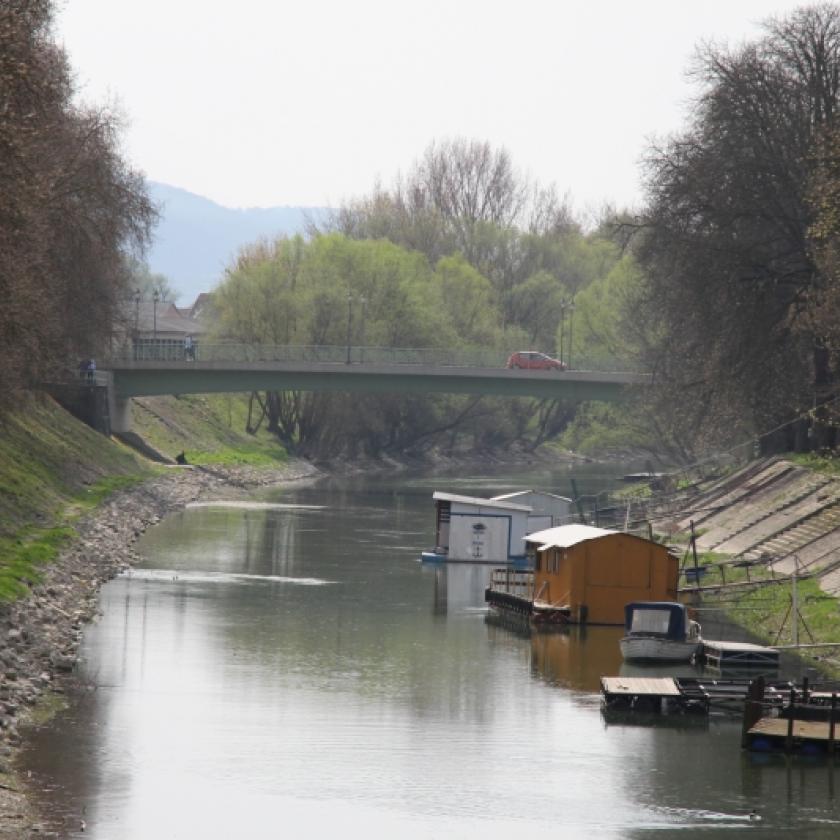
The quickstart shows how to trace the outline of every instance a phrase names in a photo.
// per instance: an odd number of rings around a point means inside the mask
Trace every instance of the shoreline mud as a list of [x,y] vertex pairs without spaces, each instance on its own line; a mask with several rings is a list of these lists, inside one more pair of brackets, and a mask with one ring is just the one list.
[[107,502],[74,523],[77,536],[52,564],[44,567],[42,578],[25,599],[0,606],[0,840],[23,840],[27,838],[62,837],[61,832],[46,824],[30,802],[25,779],[15,769],[15,758],[25,738],[22,732],[40,702],[53,693],[61,694],[73,675],[84,627],[97,616],[100,586],[137,562],[134,544],[147,529],[192,502],[242,490],[267,489],[324,475],[315,466],[303,461],[290,461],[280,469],[268,471],[250,468],[174,467],[138,486],[114,494]]

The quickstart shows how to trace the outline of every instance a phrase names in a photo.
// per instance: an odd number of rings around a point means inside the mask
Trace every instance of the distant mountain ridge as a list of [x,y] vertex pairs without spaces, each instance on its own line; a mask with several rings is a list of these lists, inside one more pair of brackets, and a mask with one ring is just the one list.
[[151,271],[165,275],[178,294],[179,305],[190,305],[201,292],[211,291],[222,279],[224,269],[242,246],[264,237],[272,238],[284,234],[290,235],[303,232],[307,220],[320,221],[330,212],[330,208],[308,207],[228,208],[186,190],[157,182],[149,182],[150,195],[160,210],[160,220],[153,234],[153,241],[147,257]]

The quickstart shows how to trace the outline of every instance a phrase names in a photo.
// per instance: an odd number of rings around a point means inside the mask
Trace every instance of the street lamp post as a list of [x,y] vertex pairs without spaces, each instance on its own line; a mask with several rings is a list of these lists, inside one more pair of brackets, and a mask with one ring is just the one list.
[[352,317],[352,304],[353,300],[352,296],[349,292],[347,296],[348,310],[347,333],[346,364],[351,364],[351,339]]
[[159,301],[159,294],[157,290],[154,290],[153,295],[153,341],[154,347],[155,357],[157,357],[157,346],[156,311],[157,305]]
[[559,343],[560,345],[559,359],[562,365],[564,358],[564,326],[566,310],[567,305],[565,301],[560,304],[561,312]]
[[140,299],[141,297],[139,289],[136,289],[134,294],[135,312],[134,339],[134,358],[137,359],[138,355],[139,333],[139,315]]
[[573,342],[573,323],[575,307],[574,303],[570,302],[568,305],[569,311],[569,349],[567,361],[567,368],[571,369],[572,348]]
[[360,339],[359,337],[360,345],[360,363],[363,362],[364,353],[365,335],[366,298],[363,295],[360,299],[361,305],[361,316]]

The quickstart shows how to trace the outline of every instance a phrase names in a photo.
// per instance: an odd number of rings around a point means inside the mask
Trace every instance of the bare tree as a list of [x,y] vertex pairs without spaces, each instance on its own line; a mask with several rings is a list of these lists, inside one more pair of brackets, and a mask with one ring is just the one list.
[[0,311],[0,349],[5,363],[0,368],[0,403],[13,404],[15,391],[67,364],[75,355],[96,353],[107,342],[121,301],[126,297],[129,273],[126,253],[145,244],[154,215],[142,178],[125,165],[118,151],[119,120],[112,111],[74,105],[70,73],[64,53],[52,40],[52,3],[47,0],[8,0],[0,5],[0,207],[0,290],[5,304]]
[[650,150],[647,160],[648,205],[638,252],[649,279],[634,308],[634,318],[647,326],[646,335],[658,337],[648,357],[664,390],[683,394],[689,407],[710,399],[713,410],[707,420],[724,436],[731,432],[732,407],[757,432],[796,415],[812,398],[819,343],[802,318],[818,274],[809,249],[808,231],[814,217],[806,197],[818,137],[833,123],[838,97],[840,13],[834,4],[807,7],[786,18],[768,21],[764,38],[733,51],[708,44],[699,51],[693,72],[701,87],[690,123],[683,133]]

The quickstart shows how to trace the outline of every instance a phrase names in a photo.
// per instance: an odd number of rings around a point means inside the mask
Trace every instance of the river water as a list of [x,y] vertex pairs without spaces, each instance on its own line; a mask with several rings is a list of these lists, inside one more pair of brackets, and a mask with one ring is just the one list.
[[[191,507],[146,533],[139,544],[143,565],[103,587],[101,619],[85,632],[79,676],[83,687],[51,725],[35,732],[23,760],[50,813],[63,823],[62,836],[112,840],[216,840],[278,838],[506,838],[516,836],[577,838],[734,837],[755,830],[762,838],[840,836],[833,770],[822,761],[744,754],[740,748],[740,719],[725,715],[612,722],[601,713],[599,676],[631,673],[620,659],[617,627],[527,636],[495,623],[482,603],[489,567],[477,565],[423,566],[418,554],[433,545],[433,489],[487,496],[530,487],[570,494],[568,470],[524,475],[348,478],[292,488],[256,499]],[[610,485],[614,469],[576,470],[581,492],[597,493]]]

